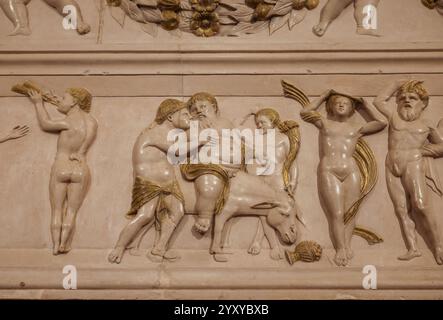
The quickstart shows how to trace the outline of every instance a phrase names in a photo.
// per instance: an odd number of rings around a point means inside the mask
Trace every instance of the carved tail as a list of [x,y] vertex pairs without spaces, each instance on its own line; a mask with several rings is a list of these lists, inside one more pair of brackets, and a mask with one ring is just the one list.
[[[355,218],[361,204],[364,199],[373,189],[376,183],[378,174],[376,160],[373,152],[365,140],[360,138],[357,143],[355,152],[353,156],[358,166],[361,176],[360,197],[347,211],[344,217],[345,224],[348,224],[351,219]],[[283,80],[281,82],[283,89],[284,96],[294,100],[301,104],[303,108],[307,107],[311,102],[304,92],[293,85]],[[357,235],[363,238],[371,245],[383,242],[383,239],[373,232],[362,227],[356,226],[354,230],[354,235]]]

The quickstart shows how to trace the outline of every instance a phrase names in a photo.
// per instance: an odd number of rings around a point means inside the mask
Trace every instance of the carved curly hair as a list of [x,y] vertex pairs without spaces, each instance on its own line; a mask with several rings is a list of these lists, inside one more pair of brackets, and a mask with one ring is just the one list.
[[192,105],[196,103],[198,101],[209,101],[213,106],[215,110],[216,114],[219,114],[219,108],[218,103],[216,99],[212,94],[205,92],[200,92],[190,96],[192,97],[188,100],[187,105],[188,110],[190,109]]
[[70,88],[66,90],[74,99],[75,101],[82,110],[88,113],[90,112],[92,100],[92,96],[90,92],[87,89],[83,88]]
[[414,80],[410,80],[401,86],[399,90],[397,91],[396,98],[398,99],[402,94],[407,93],[416,93],[425,105],[425,108],[428,104],[429,100],[429,95],[427,91],[424,87],[423,85],[423,81]]

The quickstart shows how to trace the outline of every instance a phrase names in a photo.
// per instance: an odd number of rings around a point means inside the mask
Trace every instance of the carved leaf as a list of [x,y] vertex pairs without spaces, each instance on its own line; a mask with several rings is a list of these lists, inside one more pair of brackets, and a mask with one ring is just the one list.
[[271,36],[273,33],[281,28],[287,23],[290,16],[290,13],[287,14],[283,16],[276,16],[272,18],[269,24],[269,32]]
[[186,10],[191,11],[192,9],[192,7],[189,1],[180,1],[180,7],[182,10]]
[[232,6],[236,8],[236,10],[229,13],[229,16],[236,20],[236,21],[243,22],[250,22],[254,11],[253,9],[248,7],[244,5],[234,5]]
[[142,25],[142,30],[147,33],[153,37],[156,37],[158,33],[158,28],[157,24],[151,23],[147,23]]
[[226,1],[219,1],[220,5],[228,8],[232,10],[235,10],[235,6],[237,5],[244,6],[245,4],[245,0],[228,0]]
[[290,16],[288,20],[288,25],[290,30],[297,24],[304,20],[304,17],[305,19],[307,13],[307,9],[305,8],[301,9],[303,10],[292,10]]
[[228,35],[233,36],[237,36],[241,34],[247,34],[256,33],[262,30],[268,26],[268,21],[260,21],[253,23],[245,22],[241,22],[234,26],[231,31]]
[[236,21],[235,21],[231,18],[228,16],[219,16],[219,23],[223,25],[227,25],[236,24]]
[[143,6],[156,7],[157,7],[157,0],[132,0],[135,4]]
[[161,11],[157,9],[152,9],[144,8],[141,10],[144,16],[145,21],[154,23],[158,23],[162,21],[162,18]]
[[124,25],[126,14],[123,10],[120,9],[120,7],[111,7],[113,6],[109,7],[111,15],[116,22],[117,22],[123,29]]
[[127,15],[132,19],[138,22],[142,22],[142,23],[146,22],[144,17],[143,12],[136,4],[131,1],[127,0],[122,0],[121,2],[121,6],[120,6]]
[[270,10],[267,16],[268,18],[274,16],[282,16],[288,14],[293,9],[292,6],[292,0],[278,0],[274,7]]
[[181,30],[179,29],[175,29],[168,32],[173,36],[177,38],[181,38],[182,34]]

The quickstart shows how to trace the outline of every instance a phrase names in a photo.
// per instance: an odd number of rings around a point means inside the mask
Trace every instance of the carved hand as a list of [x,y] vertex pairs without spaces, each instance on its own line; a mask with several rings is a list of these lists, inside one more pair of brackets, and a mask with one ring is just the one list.
[[23,126],[18,126],[14,127],[11,131],[7,136],[5,140],[17,139],[22,137],[28,134],[29,132],[29,127],[25,125]]
[[83,162],[85,158],[85,155],[80,153],[74,153],[70,155],[69,159],[72,161],[74,161]]
[[34,104],[41,103],[43,102],[41,93],[38,92],[34,90],[31,90],[29,93],[29,97]]

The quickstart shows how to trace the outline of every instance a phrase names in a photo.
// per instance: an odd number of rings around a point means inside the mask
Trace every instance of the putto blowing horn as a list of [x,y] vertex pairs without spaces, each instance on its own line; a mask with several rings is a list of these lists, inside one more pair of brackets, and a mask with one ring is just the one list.
[[54,105],[58,105],[59,101],[57,97],[48,91],[45,90],[37,84],[31,81],[25,81],[25,82],[14,85],[11,89],[12,91],[22,95],[29,96],[31,91],[35,91],[41,94],[44,101]]

